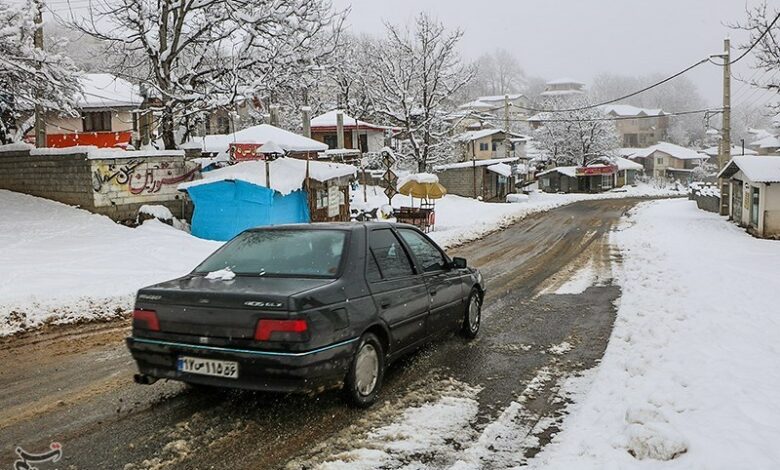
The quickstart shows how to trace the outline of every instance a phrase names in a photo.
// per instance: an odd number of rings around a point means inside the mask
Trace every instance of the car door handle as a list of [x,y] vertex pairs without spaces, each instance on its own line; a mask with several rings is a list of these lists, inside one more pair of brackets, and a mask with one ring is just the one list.
[[391,305],[391,301],[389,300],[385,300],[380,303],[380,307],[383,309],[387,309]]
[[431,295],[434,296],[436,295],[438,291],[435,289],[431,289],[430,292]]

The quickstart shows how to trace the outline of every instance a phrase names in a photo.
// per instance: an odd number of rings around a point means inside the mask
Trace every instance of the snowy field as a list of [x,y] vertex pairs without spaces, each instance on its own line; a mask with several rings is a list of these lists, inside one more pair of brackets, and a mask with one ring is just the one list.
[[776,469],[780,460],[780,403],[777,398],[780,387],[780,242],[755,239],[717,215],[697,210],[694,203],[686,200],[645,202],[632,213],[622,230],[614,232],[612,241],[623,253],[623,264],[615,268],[616,279],[623,291],[615,327],[603,361],[589,376],[573,379],[563,387],[572,390],[575,402],[561,432],[532,463],[535,469]]
[[0,336],[37,326],[46,321],[69,322],[110,318],[126,314],[132,303],[136,288],[185,274],[218,247],[218,243],[198,239],[155,220],[148,221],[136,230],[117,224],[105,217],[41,198],[0,190],[0,318]]
[[[0,336],[36,327],[46,322],[63,323],[113,318],[125,315],[131,307],[135,291],[140,287],[186,274],[218,247],[219,243],[199,239],[156,221],[149,221],[134,229],[115,224],[110,219],[62,204],[26,195],[0,190],[0,243]],[[468,198],[448,195],[437,203],[437,229],[431,236],[445,246],[454,246],[480,237],[527,215],[584,199],[615,198],[639,196],[680,195],[676,192],[641,186],[627,191],[594,195],[565,195],[534,193],[526,202],[513,204],[487,203]],[[378,207],[387,201],[380,189],[371,187],[368,206]],[[409,198],[399,195],[394,198],[393,206],[409,205]],[[353,194],[357,201],[362,201],[362,189]]]

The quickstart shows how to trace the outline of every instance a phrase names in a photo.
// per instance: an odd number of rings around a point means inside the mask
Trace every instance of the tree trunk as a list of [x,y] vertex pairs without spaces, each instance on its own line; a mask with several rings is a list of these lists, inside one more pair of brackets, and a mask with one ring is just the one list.
[[161,132],[165,150],[174,150],[177,148],[175,140],[174,127],[174,122],[172,110],[168,107],[165,107],[162,114],[161,121]]

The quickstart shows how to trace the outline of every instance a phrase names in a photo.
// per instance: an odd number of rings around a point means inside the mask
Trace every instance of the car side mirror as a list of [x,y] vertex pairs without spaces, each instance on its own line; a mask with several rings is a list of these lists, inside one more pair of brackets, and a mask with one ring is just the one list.
[[452,262],[451,266],[455,269],[463,269],[467,267],[467,261],[465,258],[457,257],[452,258]]

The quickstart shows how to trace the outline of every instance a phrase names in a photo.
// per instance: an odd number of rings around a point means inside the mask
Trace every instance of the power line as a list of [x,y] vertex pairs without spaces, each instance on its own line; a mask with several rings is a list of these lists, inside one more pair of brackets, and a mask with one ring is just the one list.
[[780,13],[778,13],[773,20],[769,25],[757,39],[740,55],[735,59],[727,63],[720,64],[710,59],[707,60],[714,64],[723,67],[727,65],[732,65],[738,62],[754,49],[761,41],[770,31],[780,18]]
[[[545,123],[546,122],[578,122],[619,121],[639,119],[656,119],[666,117],[672,117],[706,113],[712,114],[712,115],[721,113],[722,109],[718,108],[714,109],[706,109],[692,110],[669,113],[661,115],[629,116],[606,117],[598,118],[565,118],[541,119],[535,122]],[[503,121],[506,119],[495,117],[497,118],[484,119],[484,121]],[[510,122],[529,122],[525,119],[518,119],[509,119]]]

